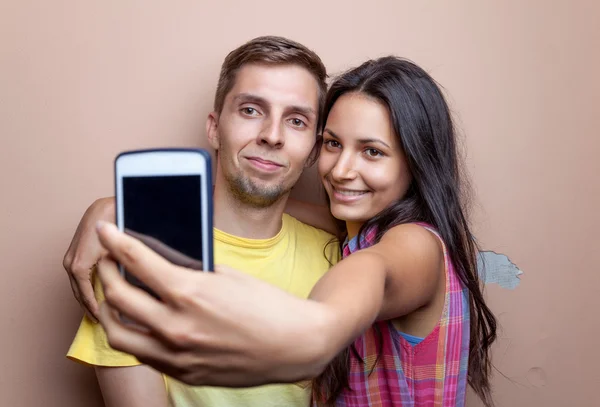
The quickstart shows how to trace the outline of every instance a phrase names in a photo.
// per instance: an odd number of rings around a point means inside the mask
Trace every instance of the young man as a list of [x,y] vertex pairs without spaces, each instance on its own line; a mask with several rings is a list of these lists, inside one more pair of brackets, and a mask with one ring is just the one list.
[[[305,299],[317,281],[338,258],[337,245],[327,246],[333,236],[323,231],[307,225],[284,213],[305,210],[307,206],[297,203],[289,207],[288,196],[304,169],[314,161],[317,151],[317,133],[320,127],[320,113],[326,91],[326,70],[318,55],[299,44],[280,37],[259,37],[230,52],[223,63],[215,97],[214,110],[208,117],[206,127],[209,143],[218,153],[214,194],[215,262],[236,268]],[[95,366],[102,392],[107,406],[166,406],[169,399],[176,406],[309,406],[309,388],[301,385],[272,385],[241,389],[230,389],[215,387],[191,387],[165,376],[139,363],[134,357],[112,349],[101,326],[85,316],[68,354],[69,358]],[[93,204],[83,217],[64,261],[76,297],[92,317],[96,317],[98,308],[94,294],[102,301],[103,293],[97,280],[92,288],[90,271],[103,253],[93,225],[100,219],[114,221],[114,199],[102,199]]]

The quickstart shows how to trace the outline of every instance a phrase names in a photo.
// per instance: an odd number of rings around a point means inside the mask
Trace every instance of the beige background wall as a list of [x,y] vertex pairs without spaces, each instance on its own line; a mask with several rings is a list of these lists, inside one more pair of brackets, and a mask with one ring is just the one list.
[[[488,285],[489,300],[503,327],[495,352],[495,364],[501,373],[494,378],[497,406],[597,406],[598,368],[599,246],[599,182],[600,4],[593,1],[538,1],[469,2],[374,1],[352,4],[348,1],[135,1],[131,0],[92,2],[61,0],[51,2],[4,0],[0,3],[0,271],[0,406],[101,406],[92,371],[63,358],[81,316],[60,263],[82,212],[95,197],[112,194],[112,161],[119,150],[156,146],[205,146],[203,126],[211,103],[220,63],[229,50],[258,34],[286,35],[316,49],[333,73],[368,58],[393,53],[409,57],[426,68],[447,88],[468,148],[468,163],[477,191],[476,232],[484,248],[507,254],[525,273],[515,291]],[[314,180],[306,177],[298,189],[318,199]]]

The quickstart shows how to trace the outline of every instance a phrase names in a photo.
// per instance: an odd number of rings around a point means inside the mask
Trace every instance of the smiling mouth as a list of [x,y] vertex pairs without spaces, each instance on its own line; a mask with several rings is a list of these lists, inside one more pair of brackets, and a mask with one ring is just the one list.
[[353,190],[347,189],[337,188],[332,185],[332,188],[336,194],[349,197],[360,196],[365,194],[369,191],[359,190]]
[[269,166],[273,166],[282,167],[282,165],[276,162],[275,162],[268,160],[263,159],[258,157],[247,157],[248,160],[257,162],[258,163]]

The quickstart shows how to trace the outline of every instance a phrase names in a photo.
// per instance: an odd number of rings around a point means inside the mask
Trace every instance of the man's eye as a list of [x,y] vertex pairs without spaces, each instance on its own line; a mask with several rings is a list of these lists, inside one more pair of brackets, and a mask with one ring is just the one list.
[[296,118],[292,118],[294,119],[290,119],[291,124],[297,127],[306,127],[306,125],[303,120]]
[[258,113],[257,110],[251,107],[245,107],[241,109],[244,114],[252,116],[257,114]]

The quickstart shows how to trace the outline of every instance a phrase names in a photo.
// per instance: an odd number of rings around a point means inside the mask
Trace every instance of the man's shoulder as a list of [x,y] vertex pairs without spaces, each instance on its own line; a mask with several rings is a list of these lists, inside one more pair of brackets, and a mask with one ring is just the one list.
[[294,238],[297,250],[300,250],[305,253],[320,253],[325,255],[319,257],[327,260],[328,264],[335,264],[340,258],[339,239],[330,233],[323,230],[307,224],[289,215],[284,214],[284,221],[287,223],[289,232]]
[[299,220],[288,214],[284,214],[284,220],[287,224],[290,232],[295,233],[299,239],[307,239],[314,240],[317,242],[323,242],[327,243],[336,239],[335,236],[323,230],[310,225],[303,222]]

